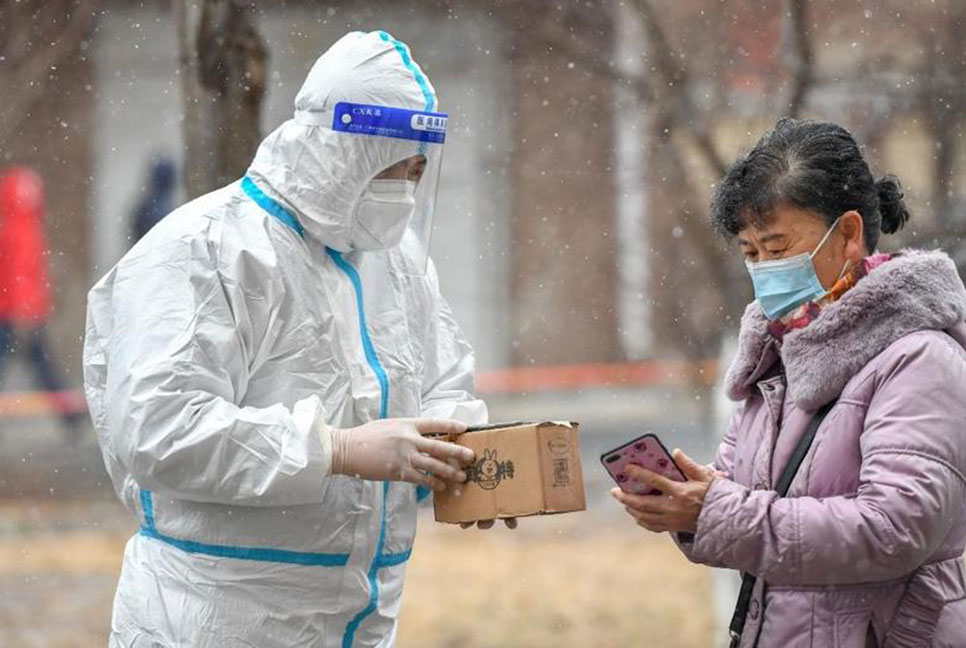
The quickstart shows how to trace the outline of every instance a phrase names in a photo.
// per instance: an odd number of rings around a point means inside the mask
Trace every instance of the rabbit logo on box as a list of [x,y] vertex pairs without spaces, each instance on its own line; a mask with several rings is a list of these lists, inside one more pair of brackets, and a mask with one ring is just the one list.
[[512,461],[497,461],[497,450],[485,449],[483,457],[467,470],[467,481],[476,483],[485,490],[493,490],[499,486],[503,479],[512,479],[514,475],[514,465]]

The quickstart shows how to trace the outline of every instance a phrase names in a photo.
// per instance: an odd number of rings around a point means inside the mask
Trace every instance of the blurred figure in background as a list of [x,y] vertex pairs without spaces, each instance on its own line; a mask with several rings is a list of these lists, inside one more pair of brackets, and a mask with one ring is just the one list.
[[132,216],[132,244],[137,242],[141,238],[168,213],[174,210],[174,197],[177,178],[177,167],[171,158],[167,156],[162,156],[153,161],[148,172],[148,181],[147,192],[135,209]]
[[46,256],[47,248],[44,226],[44,189],[40,175],[27,167],[15,166],[0,172],[0,376],[2,376],[7,353],[25,351],[38,381],[50,397],[52,406],[70,431],[75,434],[79,429],[84,407],[79,397],[72,399],[64,388],[59,369],[52,360],[46,335],[46,324],[51,311],[51,299]]

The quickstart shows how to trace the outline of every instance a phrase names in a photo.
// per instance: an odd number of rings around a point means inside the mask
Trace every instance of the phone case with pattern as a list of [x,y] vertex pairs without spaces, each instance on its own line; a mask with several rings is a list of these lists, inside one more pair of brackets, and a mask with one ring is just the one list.
[[634,494],[651,495],[660,494],[660,492],[630,477],[626,472],[626,467],[630,464],[634,464],[662,475],[674,481],[686,481],[686,478],[674,462],[670,454],[655,434],[648,433],[601,455],[601,461],[605,469],[623,491]]

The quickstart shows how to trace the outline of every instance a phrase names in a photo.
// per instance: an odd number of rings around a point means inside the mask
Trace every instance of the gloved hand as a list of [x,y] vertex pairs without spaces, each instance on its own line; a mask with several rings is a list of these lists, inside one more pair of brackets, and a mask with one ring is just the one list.
[[424,434],[460,434],[466,430],[465,424],[451,420],[421,419],[385,419],[370,422],[355,428],[345,429],[329,428],[332,442],[332,473],[354,476],[373,481],[402,481],[424,486],[439,491],[447,488],[444,480],[459,483],[465,482],[468,475],[458,466],[473,463],[474,453],[468,448],[440,440],[425,438]]
[[[475,524],[479,529],[486,530],[491,529],[494,525],[496,520],[492,519],[487,520],[480,520],[476,522],[470,522],[460,523],[461,528],[465,529],[472,528]],[[507,528],[512,529],[516,529],[518,525],[517,518],[504,518],[503,520]]]

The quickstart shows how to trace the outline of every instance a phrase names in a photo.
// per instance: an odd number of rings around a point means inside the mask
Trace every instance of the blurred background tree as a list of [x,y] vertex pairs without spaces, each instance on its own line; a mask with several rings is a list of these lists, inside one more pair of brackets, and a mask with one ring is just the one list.
[[267,47],[257,28],[255,3],[250,0],[203,0],[199,2],[176,0],[174,10],[177,27],[184,113],[183,122],[184,136],[185,186],[188,197],[193,198],[230,183],[243,175],[248,167],[261,140],[262,107],[266,85]]
[[4,149],[7,142],[28,120],[34,108],[55,81],[58,68],[70,57],[75,55],[94,21],[95,0],[23,0],[0,2],[0,87],[4,90],[0,108],[0,150]]

